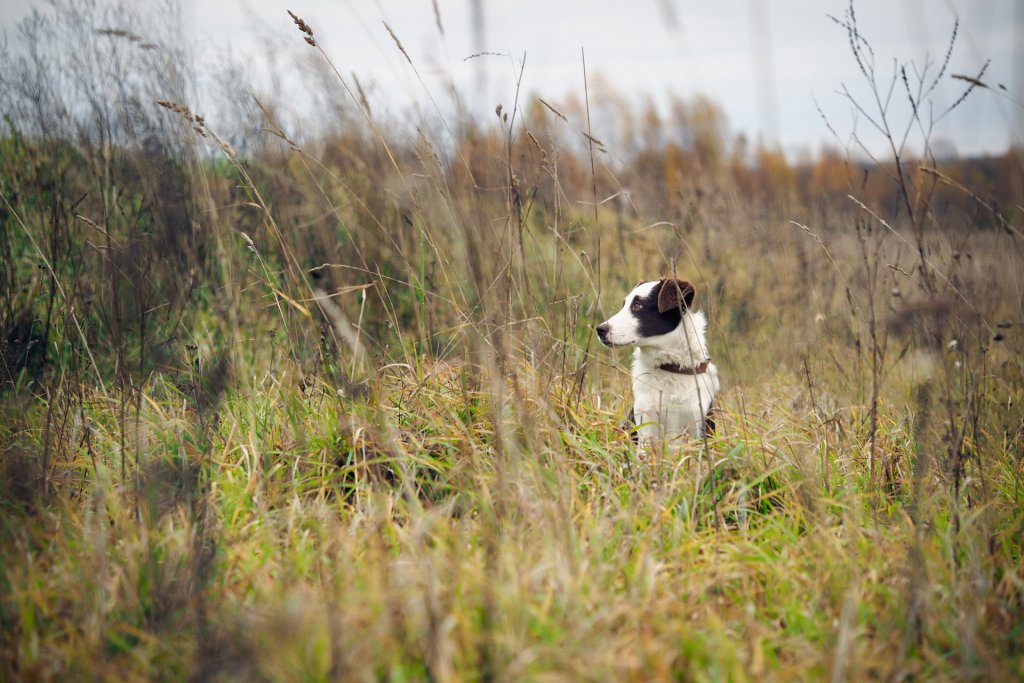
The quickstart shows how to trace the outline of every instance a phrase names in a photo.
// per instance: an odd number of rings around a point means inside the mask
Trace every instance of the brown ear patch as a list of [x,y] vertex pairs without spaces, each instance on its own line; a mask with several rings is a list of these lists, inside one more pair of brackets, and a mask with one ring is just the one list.
[[660,314],[671,310],[681,308],[687,311],[692,305],[696,291],[694,285],[688,281],[670,278],[664,278],[661,283],[661,287],[658,296],[658,309]]

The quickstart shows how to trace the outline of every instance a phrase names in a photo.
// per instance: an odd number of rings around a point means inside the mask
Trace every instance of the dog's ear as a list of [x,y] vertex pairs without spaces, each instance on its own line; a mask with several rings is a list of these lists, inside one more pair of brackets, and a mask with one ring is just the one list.
[[671,278],[664,278],[661,283],[661,287],[658,296],[658,309],[660,314],[672,310],[678,310],[681,306],[683,310],[689,310],[692,305],[695,295],[695,287],[688,281]]

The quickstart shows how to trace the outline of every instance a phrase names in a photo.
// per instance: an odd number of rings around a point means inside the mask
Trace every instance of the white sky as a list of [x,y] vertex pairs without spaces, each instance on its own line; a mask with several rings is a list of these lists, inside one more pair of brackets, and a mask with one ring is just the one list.
[[[852,130],[851,108],[835,91],[845,82],[860,99],[866,94],[844,31],[825,15],[843,16],[847,0],[728,0],[717,2],[686,0],[586,0],[494,2],[483,0],[484,38],[482,46],[473,39],[471,0],[437,0],[445,35],[436,26],[432,0],[183,0],[186,16],[197,43],[245,57],[258,73],[273,58],[281,75],[277,50],[309,50],[284,11],[289,8],[311,24],[318,39],[344,74],[355,73],[364,85],[372,83],[371,104],[397,112],[412,101],[429,111],[431,101],[381,23],[386,19],[403,43],[435,98],[445,101],[445,81],[453,80],[468,105],[487,121],[499,101],[510,107],[516,83],[512,61],[499,56],[463,61],[481,49],[527,59],[522,90],[555,101],[572,91],[582,95],[581,47],[585,50],[589,76],[600,74],[639,107],[646,95],[664,103],[667,93],[707,95],[725,109],[732,131],[782,145],[787,152],[814,151],[831,138],[815,107],[816,98],[840,134]],[[1024,75],[1024,0],[857,0],[858,25],[874,47],[879,73],[889,75],[893,58],[922,65],[927,54],[937,61],[944,55],[955,16],[960,16],[959,36],[950,68],[935,96],[937,109],[943,109],[957,97],[964,83],[949,79],[950,74],[975,74],[987,58],[993,60],[984,80],[993,85],[1004,84],[1011,96],[981,89],[937,127],[936,136],[949,140],[960,153],[997,153],[1024,142],[1024,104]],[[8,31],[34,4],[28,0],[0,0],[0,25]],[[906,99],[897,89],[898,107]],[[301,113],[302,101],[290,102]],[[863,119],[857,129],[868,133]]]

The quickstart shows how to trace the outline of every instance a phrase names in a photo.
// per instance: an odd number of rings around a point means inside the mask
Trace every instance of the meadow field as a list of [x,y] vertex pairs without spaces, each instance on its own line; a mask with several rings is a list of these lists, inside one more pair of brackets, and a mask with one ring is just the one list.
[[[931,154],[932,129],[919,118],[946,72],[941,56],[921,72],[876,65],[851,13],[835,26],[875,93],[890,87],[916,104],[911,120],[890,120],[882,100],[861,102],[893,154],[865,159],[850,131],[836,130],[837,146],[801,161],[734,137],[713,100],[676,98],[669,112],[625,99],[593,73],[575,94],[510,92],[486,124],[437,104],[455,95],[424,89],[419,121],[378,113],[352,70],[330,62],[318,41],[343,38],[281,13],[307,61],[279,77],[315,82],[328,124],[313,132],[292,126],[271,96],[246,89],[239,64],[197,75],[183,43],[123,5],[59,0],[21,30],[29,52],[0,62],[0,681],[396,681],[1007,681],[1024,679],[1024,153],[946,161]],[[631,406],[628,351],[603,349],[593,332],[636,281],[675,273],[694,282],[724,384],[716,434],[639,457],[622,424]],[[216,121],[191,100],[200,77],[225,83]],[[987,85],[983,72],[953,82],[970,98]],[[411,71],[420,69],[388,26],[394,49]]]

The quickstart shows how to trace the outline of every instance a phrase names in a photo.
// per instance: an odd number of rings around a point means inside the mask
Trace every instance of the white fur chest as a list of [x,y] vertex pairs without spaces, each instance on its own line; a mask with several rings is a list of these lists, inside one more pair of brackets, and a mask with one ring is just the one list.
[[641,441],[660,440],[670,440],[680,436],[699,437],[703,435],[704,420],[719,389],[718,368],[710,362],[705,373],[691,375],[679,374],[663,370],[658,367],[663,362],[645,349],[638,348],[634,352],[632,375],[632,385],[634,396],[634,418]]

